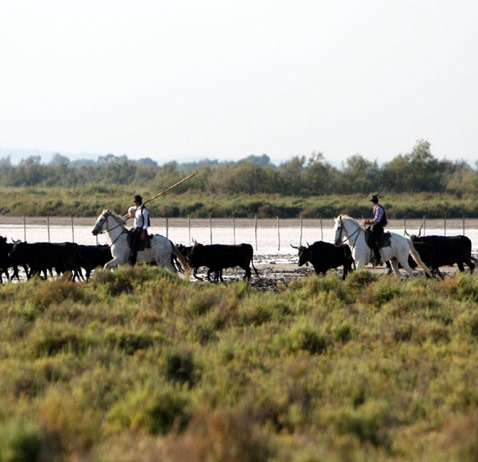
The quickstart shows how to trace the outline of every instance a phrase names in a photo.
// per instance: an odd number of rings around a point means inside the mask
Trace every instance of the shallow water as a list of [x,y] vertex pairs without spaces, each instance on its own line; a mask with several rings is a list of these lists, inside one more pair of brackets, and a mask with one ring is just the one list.
[[[290,262],[292,257],[297,256],[297,251],[289,245],[310,244],[318,240],[333,242],[333,229],[332,225],[316,226],[283,226],[279,230],[272,220],[259,221],[256,231],[255,225],[249,226],[228,226],[223,224],[217,227],[201,226],[154,226],[150,228],[151,232],[166,236],[177,244],[191,245],[195,240],[204,244],[217,243],[223,244],[250,243],[254,248],[256,256],[263,260],[273,259],[277,263]],[[81,244],[107,244],[108,240],[105,235],[93,236],[91,232],[94,222],[90,226],[75,225],[73,230],[71,226],[58,225],[34,224],[25,227],[21,224],[0,224],[0,235],[16,240],[25,240],[29,242],[75,242]],[[445,235],[449,236],[463,234],[463,227],[450,227],[445,230],[443,226],[438,226],[430,224],[424,233],[428,235]],[[464,232],[472,241],[472,252],[476,255],[478,248],[478,228],[469,228]],[[403,225],[399,226],[388,226],[387,230],[404,235]],[[419,232],[411,228],[409,232]]]

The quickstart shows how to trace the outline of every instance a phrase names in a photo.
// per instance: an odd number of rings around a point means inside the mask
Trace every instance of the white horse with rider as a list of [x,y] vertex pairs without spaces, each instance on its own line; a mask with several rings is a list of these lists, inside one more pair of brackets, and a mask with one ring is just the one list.
[[[130,252],[130,246],[128,242],[128,232],[125,219],[109,209],[104,209],[97,219],[94,227],[92,231],[93,235],[106,234],[113,259],[108,262],[104,265],[104,269],[123,264],[128,263]],[[167,238],[158,234],[151,236],[150,247],[143,250],[139,250],[137,254],[137,263],[155,262],[159,266],[163,267],[174,273],[178,272],[172,262],[173,255],[177,258],[185,271],[189,271],[190,269],[183,255],[171,241]]]
[[[351,217],[346,215],[339,215],[335,220],[334,230],[336,246],[346,244],[350,247],[357,269],[361,269],[367,264],[371,262],[373,257],[373,251],[367,244],[365,236],[365,230],[358,221]],[[410,254],[416,262],[427,274],[431,275],[430,271],[421,259],[411,240],[396,233],[390,232],[390,245],[380,248],[380,253],[384,262],[389,261],[396,276],[400,276],[399,267],[399,262],[411,277],[414,271],[408,263],[408,258]]]

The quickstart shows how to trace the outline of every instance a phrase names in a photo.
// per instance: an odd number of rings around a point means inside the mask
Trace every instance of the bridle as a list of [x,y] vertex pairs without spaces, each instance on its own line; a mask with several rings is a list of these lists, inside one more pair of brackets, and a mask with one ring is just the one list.
[[[348,242],[347,241],[351,242],[352,237],[356,234],[357,234],[352,244],[352,247],[355,247],[360,231],[363,231],[362,226],[358,225],[356,230],[349,236],[345,235],[345,239],[341,241],[343,245],[344,244]],[[339,222],[341,227],[340,232],[340,237],[342,237],[342,234],[345,227],[344,226],[341,217]]]
[[123,227],[122,232],[118,234],[118,235],[113,241],[110,246],[111,247],[116,243],[123,233],[127,233],[127,231],[123,226],[123,224],[117,221],[114,216],[109,213],[107,214],[110,216],[116,221],[117,225],[112,228],[108,229],[103,229],[103,225],[107,219],[106,214],[103,214],[101,220],[97,224],[97,226],[101,228],[100,229],[97,234],[105,234],[114,230],[120,227]]

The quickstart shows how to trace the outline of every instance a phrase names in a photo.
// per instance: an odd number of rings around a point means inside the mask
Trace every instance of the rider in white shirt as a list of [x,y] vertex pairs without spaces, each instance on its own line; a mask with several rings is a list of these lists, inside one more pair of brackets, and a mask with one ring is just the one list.
[[149,213],[148,209],[144,205],[140,195],[136,195],[134,198],[135,205],[128,209],[128,217],[134,217],[134,221],[133,234],[130,241],[131,250],[129,260],[130,265],[133,266],[136,262],[138,244],[140,240],[145,240],[147,236],[147,230],[150,224]]

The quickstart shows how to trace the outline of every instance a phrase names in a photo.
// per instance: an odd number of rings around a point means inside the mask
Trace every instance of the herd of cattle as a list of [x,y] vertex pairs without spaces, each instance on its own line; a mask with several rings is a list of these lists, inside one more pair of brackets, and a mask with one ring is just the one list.
[[[6,238],[0,236],[0,278],[3,283],[3,276],[19,279],[19,268],[23,268],[25,274],[28,279],[34,276],[46,278],[54,272],[58,275],[68,273],[73,280],[88,280],[94,268],[101,267],[112,259],[109,245],[82,245],[70,242],[60,243],[30,243],[18,241],[13,243],[8,243]],[[207,279],[211,281],[211,274],[214,273],[214,281],[223,281],[223,269],[239,266],[245,271],[244,278],[249,280],[251,276],[251,264],[257,277],[259,275],[253,263],[253,249],[250,244],[228,245],[215,244],[207,245],[196,243],[192,246],[177,245],[177,247],[186,258],[187,262],[194,271],[194,276],[199,279],[197,272],[200,267],[207,267]],[[465,236],[446,237],[442,236],[412,236],[414,245],[423,261],[436,277],[444,277],[440,272],[440,267],[458,265],[459,271],[464,271],[465,263],[473,273],[476,260],[471,254],[472,247],[470,239]],[[316,274],[325,274],[328,270],[343,267],[343,280],[354,267],[354,262],[348,245],[339,247],[327,242],[319,241],[310,245],[297,247],[300,266],[311,262]],[[409,263],[414,269],[417,265],[410,256]],[[172,261],[176,268],[180,269],[178,262]]]

